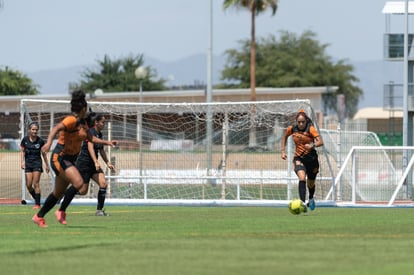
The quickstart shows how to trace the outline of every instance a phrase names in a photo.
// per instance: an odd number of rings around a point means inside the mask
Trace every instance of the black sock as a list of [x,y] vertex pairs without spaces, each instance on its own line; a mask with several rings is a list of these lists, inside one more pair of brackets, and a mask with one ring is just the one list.
[[35,203],[36,205],[40,205],[41,203],[40,202],[41,198],[41,194],[40,193],[36,193],[34,199],[35,199]]
[[34,200],[36,199],[36,194],[34,189],[30,191],[29,192]]
[[299,192],[299,196],[302,201],[305,202],[306,198],[306,181],[301,181],[300,179],[299,184],[299,188],[298,186]]
[[315,186],[313,186],[313,187],[308,189],[309,191],[309,199],[312,199],[314,196],[315,190]]
[[55,197],[54,196],[51,192],[45,201],[45,202],[43,206],[39,211],[37,215],[39,216],[37,217],[43,217],[55,206],[59,199]]
[[65,191],[64,198],[62,202],[61,203],[59,210],[62,211],[66,211],[67,208],[75,196],[78,192],[78,191],[75,187],[71,186]]
[[101,210],[103,209],[106,196],[106,187],[105,189],[103,188],[99,188],[97,199],[98,201],[97,206],[97,210]]

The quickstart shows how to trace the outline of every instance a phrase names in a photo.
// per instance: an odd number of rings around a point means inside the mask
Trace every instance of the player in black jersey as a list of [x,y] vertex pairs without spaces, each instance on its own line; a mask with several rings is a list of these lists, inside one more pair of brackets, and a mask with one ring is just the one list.
[[21,167],[25,172],[25,176],[26,186],[29,192],[33,198],[35,202],[33,209],[39,209],[41,201],[40,176],[43,171],[42,160],[42,156],[45,166],[46,173],[49,173],[49,167],[46,153],[41,151],[41,149],[45,143],[43,139],[38,136],[39,126],[37,122],[31,122],[28,128],[29,134],[22,139],[20,144],[21,152]]

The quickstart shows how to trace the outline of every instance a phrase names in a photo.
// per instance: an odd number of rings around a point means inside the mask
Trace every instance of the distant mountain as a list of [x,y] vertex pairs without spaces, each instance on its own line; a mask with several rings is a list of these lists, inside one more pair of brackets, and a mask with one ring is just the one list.
[[[157,70],[158,74],[162,77],[169,80],[167,84],[169,86],[174,86],[198,84],[206,84],[207,72],[207,56],[199,53],[198,55],[194,55],[172,62],[165,62],[149,58],[145,60],[145,64],[150,65]],[[220,75],[225,63],[224,61],[224,57],[218,56],[213,56],[212,65],[212,81],[214,85],[220,82]]]
[[[357,85],[364,91],[364,95],[359,104],[359,108],[368,107],[383,107],[383,86],[391,81],[395,83],[402,83],[402,76],[403,68],[401,62],[387,62],[379,60],[375,61],[355,62],[351,63],[355,69],[354,74],[358,77],[360,81]],[[145,58],[145,65],[149,65],[156,69],[160,77],[168,80],[167,86],[194,85],[206,84],[207,68],[207,57],[203,54],[199,54],[190,56],[186,58],[171,62],[166,62],[151,58]],[[93,67],[95,65],[86,65],[28,73],[28,76],[41,86],[40,90],[42,94],[64,94],[68,93],[68,84],[71,82],[79,82],[81,78],[80,75],[85,69]],[[220,82],[221,71],[224,67],[225,61],[223,56],[213,56],[213,85]]]
[[[167,85],[172,86],[191,85],[196,84],[206,84],[207,68],[207,59],[206,55],[198,54],[186,58],[171,62],[164,62],[156,59],[146,58],[144,64],[152,67],[157,70],[158,76],[167,80],[168,80]],[[81,79],[81,73],[87,68],[92,68],[96,65],[86,65],[82,66],[77,66],[58,69],[39,71],[26,74],[37,84],[40,85],[40,90],[41,94],[64,94],[68,93],[68,86],[70,82],[79,82]],[[220,73],[225,64],[222,56],[213,56],[212,80],[213,84],[219,83]]]
[[40,86],[40,90],[41,94],[51,94],[56,95],[63,94],[67,94],[70,81],[71,82],[77,82],[80,78],[80,74],[86,66],[76,66],[64,68],[39,71],[28,73],[27,74],[36,84]]

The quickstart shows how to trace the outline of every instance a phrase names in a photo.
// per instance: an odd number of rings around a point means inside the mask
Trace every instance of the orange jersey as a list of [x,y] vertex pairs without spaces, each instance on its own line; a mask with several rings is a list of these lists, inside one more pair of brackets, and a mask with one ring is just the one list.
[[315,127],[312,125],[306,127],[304,131],[300,131],[296,126],[289,126],[286,130],[286,137],[292,135],[292,137],[296,147],[295,152],[295,156],[300,157],[309,154],[311,150],[315,150],[313,149],[306,149],[304,145],[307,144],[313,143],[315,138],[319,136],[319,134]]
[[62,124],[65,126],[65,130],[59,131],[58,143],[64,145],[62,152],[66,155],[78,155],[80,151],[82,143],[87,137],[87,133],[88,127],[85,123],[81,123],[75,116],[69,115],[62,120]]

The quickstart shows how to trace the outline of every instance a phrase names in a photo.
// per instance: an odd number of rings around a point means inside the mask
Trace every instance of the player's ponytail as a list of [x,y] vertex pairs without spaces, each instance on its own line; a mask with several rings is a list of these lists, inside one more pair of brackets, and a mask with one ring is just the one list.
[[75,113],[79,113],[83,108],[87,107],[87,103],[85,97],[86,97],[85,93],[81,90],[77,90],[73,92],[72,91],[71,107],[71,111]]
[[97,114],[94,112],[89,112],[86,118],[85,119],[86,122],[89,128],[92,128],[94,125],[96,120]]

